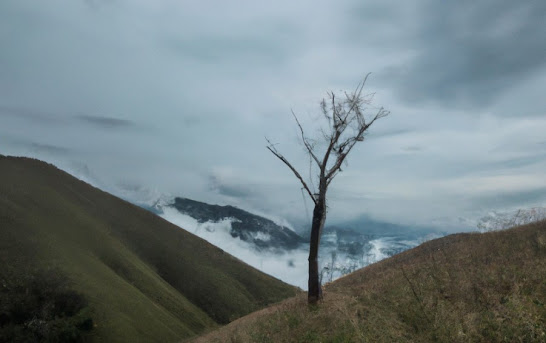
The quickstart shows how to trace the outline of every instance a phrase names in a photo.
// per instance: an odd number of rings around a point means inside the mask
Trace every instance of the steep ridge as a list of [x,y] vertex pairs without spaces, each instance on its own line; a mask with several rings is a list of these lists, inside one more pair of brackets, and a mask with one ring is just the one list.
[[350,274],[326,286],[324,299],[317,307],[308,307],[304,294],[244,317],[218,330],[196,339],[195,342],[259,341],[264,342],[494,342],[546,342],[546,221],[533,223],[498,232],[456,234],[433,240]]
[[232,320],[297,293],[296,289],[254,269],[219,249],[149,212],[95,188],[44,162],[26,158],[7,157],[0,155],[0,264],[10,270],[23,272],[31,267],[57,268],[67,275],[74,289],[83,294],[89,300],[95,325],[90,338],[94,341],[110,341],[169,342],[191,336]]
[[209,221],[216,222],[226,219],[232,219],[233,221],[230,233],[232,237],[241,239],[243,241],[251,243],[257,248],[278,249],[294,249],[299,247],[305,240],[287,227],[279,225],[270,220],[229,205],[225,206],[213,205],[185,198],[176,197],[173,204],[170,205],[182,213],[190,216],[202,223]]

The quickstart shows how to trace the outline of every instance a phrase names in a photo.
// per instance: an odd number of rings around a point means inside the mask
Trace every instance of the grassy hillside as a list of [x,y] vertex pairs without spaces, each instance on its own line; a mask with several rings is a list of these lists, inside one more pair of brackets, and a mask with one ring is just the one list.
[[5,275],[25,274],[29,269],[58,270],[67,276],[73,289],[83,294],[88,301],[95,326],[90,337],[92,341],[157,342],[169,342],[192,336],[295,294],[296,289],[254,269],[206,242],[186,232],[149,212],[90,186],[51,165],[32,159],[0,156],[0,264]]
[[325,300],[316,307],[308,307],[303,294],[240,319],[195,341],[200,342],[459,342],[546,342],[546,221],[498,232],[456,234],[428,242],[416,248],[365,268],[336,281],[325,288]]

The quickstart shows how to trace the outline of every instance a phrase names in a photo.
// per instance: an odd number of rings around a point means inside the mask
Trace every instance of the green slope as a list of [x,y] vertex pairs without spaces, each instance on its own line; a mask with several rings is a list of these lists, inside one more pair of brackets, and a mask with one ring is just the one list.
[[350,274],[326,286],[324,292],[324,300],[316,306],[309,308],[303,294],[244,317],[204,336],[197,338],[195,342],[443,342],[546,342],[546,221],[536,223],[497,232],[455,234],[431,241]]
[[23,271],[34,265],[44,268],[57,267],[68,276],[74,289],[84,294],[89,301],[95,326],[90,339],[97,341],[169,342],[192,336],[297,293],[296,289],[258,271],[195,236],[140,208],[97,189],[44,162],[26,158],[5,157],[0,155],[0,263],[7,268]]

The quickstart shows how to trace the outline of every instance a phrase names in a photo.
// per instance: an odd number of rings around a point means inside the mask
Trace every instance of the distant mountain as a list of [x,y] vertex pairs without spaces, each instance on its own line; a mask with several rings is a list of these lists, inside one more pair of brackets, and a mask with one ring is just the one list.
[[225,206],[213,205],[185,198],[176,197],[173,203],[167,205],[175,208],[181,213],[188,215],[195,219],[200,223],[212,222],[215,223],[227,219],[231,219],[231,228],[230,232],[231,236],[252,244],[259,249],[271,248],[272,249],[294,249],[299,247],[305,240],[293,231],[286,227],[277,224],[270,220],[229,205]]
[[[191,337],[297,293],[297,289],[257,270],[192,234],[143,209],[93,187],[46,163],[32,159],[0,156],[0,282],[0,307],[0,342],[15,329],[4,328],[7,308],[2,301],[6,295],[6,288],[20,279],[30,279],[26,271],[38,269],[38,275],[54,270],[68,278],[70,288],[88,300],[94,325],[86,342],[175,342]],[[41,325],[37,319],[27,323],[20,323],[23,327]],[[19,309],[28,307],[29,299],[23,297]],[[51,298],[50,308],[57,300]]]
[[322,263],[323,282],[330,282],[342,276],[388,257],[401,253],[431,239],[445,236],[445,232],[428,228],[411,227],[373,220],[367,217],[362,217],[355,220],[328,226],[324,228],[321,244],[320,252]]
[[492,212],[481,218],[478,222],[477,226],[480,231],[491,231],[502,230],[517,226],[535,222],[546,219],[546,207],[534,207],[536,208],[524,209],[508,212]]
[[[143,206],[178,226],[182,227],[257,268],[284,281],[305,289],[307,284],[307,261],[309,232],[304,232],[301,237],[293,231],[268,219],[231,206],[213,205],[181,197],[170,198],[161,197],[153,203]],[[362,217],[356,220],[324,228],[319,253],[320,268],[323,282],[329,282],[362,267],[411,248],[427,240],[443,236],[444,233],[425,228],[410,227],[372,220],[367,217]]]
[[442,230],[414,225],[405,225],[372,219],[368,216],[364,215],[354,219],[337,223],[335,227],[347,229],[373,237],[379,237],[392,236],[403,237],[413,239],[417,237],[425,236],[432,233],[437,233],[446,234]]

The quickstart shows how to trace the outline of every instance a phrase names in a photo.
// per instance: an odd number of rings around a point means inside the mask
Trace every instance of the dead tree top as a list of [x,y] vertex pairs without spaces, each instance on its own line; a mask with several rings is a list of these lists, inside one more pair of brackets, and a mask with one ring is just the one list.
[[[357,142],[364,141],[366,131],[376,120],[386,116],[390,113],[382,107],[376,109],[371,106],[375,93],[363,94],[363,89],[369,75],[357,86],[356,90],[350,93],[345,92],[340,100],[334,92],[329,92],[327,98],[323,99],[320,104],[321,111],[328,124],[321,130],[326,149],[321,153],[317,148],[316,139],[312,139],[306,135],[304,129],[295,113],[291,111],[299,129],[302,143],[311,159],[319,169],[319,191],[313,191],[301,175],[287,159],[280,153],[272,142],[266,138],[268,144],[267,149],[288,166],[300,181],[314,203],[317,203],[317,194],[321,193],[322,186],[324,191],[339,172],[348,155]],[[373,109],[373,113],[371,116],[366,113]]]

